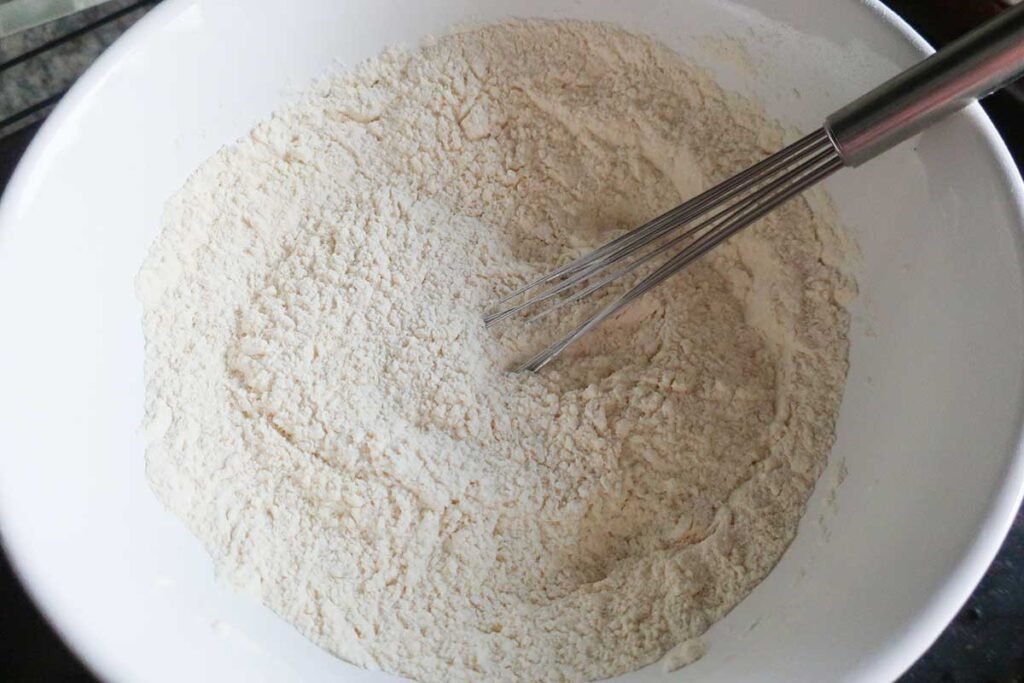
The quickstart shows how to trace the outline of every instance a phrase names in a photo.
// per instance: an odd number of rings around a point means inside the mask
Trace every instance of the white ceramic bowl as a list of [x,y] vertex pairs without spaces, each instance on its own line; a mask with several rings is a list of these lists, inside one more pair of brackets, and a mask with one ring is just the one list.
[[[144,481],[140,438],[143,342],[132,280],[156,231],[162,203],[200,162],[326,70],[373,55],[386,45],[414,43],[455,23],[494,20],[511,15],[603,19],[652,34],[712,69],[728,87],[760,97],[773,115],[804,130],[815,128],[832,109],[929,51],[922,41],[878,3],[834,0],[809,6],[804,0],[589,2],[566,0],[437,0],[425,3],[390,0],[225,1],[171,0],[158,7],[103,56],[60,105],[34,141],[0,205],[0,520],[6,547],[32,595],[73,648],[104,678],[120,681],[385,681],[393,678],[351,667],[315,648],[269,611],[217,585],[205,553],[180,522],[160,507]],[[923,652],[965,600],[997,550],[1020,500],[1024,468],[1021,451],[1024,303],[1021,262],[1022,184],[1002,144],[977,106],[860,170],[840,172],[828,185],[844,222],[862,248],[849,377],[834,452],[794,544],[766,581],[706,635],[711,652],[697,664],[672,675],[652,666],[622,681],[879,681],[893,678]],[[750,60],[727,59],[714,37],[726,34],[746,47]],[[843,464],[849,475],[829,498]]]

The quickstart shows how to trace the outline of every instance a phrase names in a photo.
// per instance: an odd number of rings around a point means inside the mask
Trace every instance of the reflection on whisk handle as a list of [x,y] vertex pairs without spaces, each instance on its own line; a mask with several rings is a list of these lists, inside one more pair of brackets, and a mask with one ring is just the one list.
[[846,165],[857,166],[921,131],[939,119],[1005,86],[1024,73],[1024,3],[1009,9],[829,116],[825,127]]

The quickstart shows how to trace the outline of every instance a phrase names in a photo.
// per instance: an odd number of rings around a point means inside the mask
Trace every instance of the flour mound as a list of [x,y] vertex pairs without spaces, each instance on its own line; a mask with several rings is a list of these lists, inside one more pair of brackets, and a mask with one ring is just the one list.
[[786,549],[829,450],[846,371],[848,317],[841,303],[853,284],[834,266],[842,257],[838,232],[802,200],[794,201],[608,322],[540,374],[508,374],[506,369],[552,340],[559,322],[484,330],[483,305],[509,289],[633,227],[782,146],[782,134],[754,105],[723,93],[707,76],[653,41],[604,25],[574,22],[515,22],[454,34],[412,52],[393,51],[329,81],[203,164],[168,204],[161,232],[138,278],[145,310],[148,476],[155,493],[203,540],[223,577],[255,595],[312,640],[346,660],[428,681],[529,681],[597,679],[635,670],[706,630],[760,582]]

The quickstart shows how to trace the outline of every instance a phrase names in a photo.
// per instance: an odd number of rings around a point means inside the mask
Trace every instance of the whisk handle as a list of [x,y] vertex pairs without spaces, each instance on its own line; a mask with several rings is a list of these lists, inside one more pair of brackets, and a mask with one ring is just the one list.
[[1009,84],[1024,73],[1024,2],[1006,10],[924,60],[835,112],[826,119],[825,127],[846,166],[858,166],[926,128],[941,118]]

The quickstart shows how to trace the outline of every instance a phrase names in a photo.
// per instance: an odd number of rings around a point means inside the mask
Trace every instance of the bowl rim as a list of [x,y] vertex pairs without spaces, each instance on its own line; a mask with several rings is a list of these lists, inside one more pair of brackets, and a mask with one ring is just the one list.
[[[983,521],[973,542],[941,585],[922,608],[910,628],[896,638],[856,676],[863,681],[893,680],[907,670],[938,638],[970,596],[990,566],[1015,521],[1024,497],[1024,408],[1017,415],[1017,438],[1001,484],[989,504]],[[196,0],[170,0],[155,7],[110,45],[70,88],[41,126],[17,165],[0,200],[0,249],[2,245],[3,227],[16,212],[14,208],[33,183],[35,168],[43,159],[57,131],[71,118],[80,103],[92,94],[149,33],[160,30]],[[14,530],[30,525],[7,515],[0,515],[0,551],[5,553],[13,572],[43,618],[86,668],[103,680],[124,680],[125,673],[105,642],[90,631],[72,629],[65,615],[75,608],[61,601],[40,575],[31,573],[26,557],[28,553],[21,540],[25,535]],[[977,103],[964,110],[972,125],[979,131],[1006,186],[1010,200],[1007,209],[1020,227],[1016,247],[1019,267],[1024,273],[1024,180],[1009,151],[990,118]],[[903,19],[880,0],[852,0],[865,7],[923,57],[935,52],[933,47]]]

